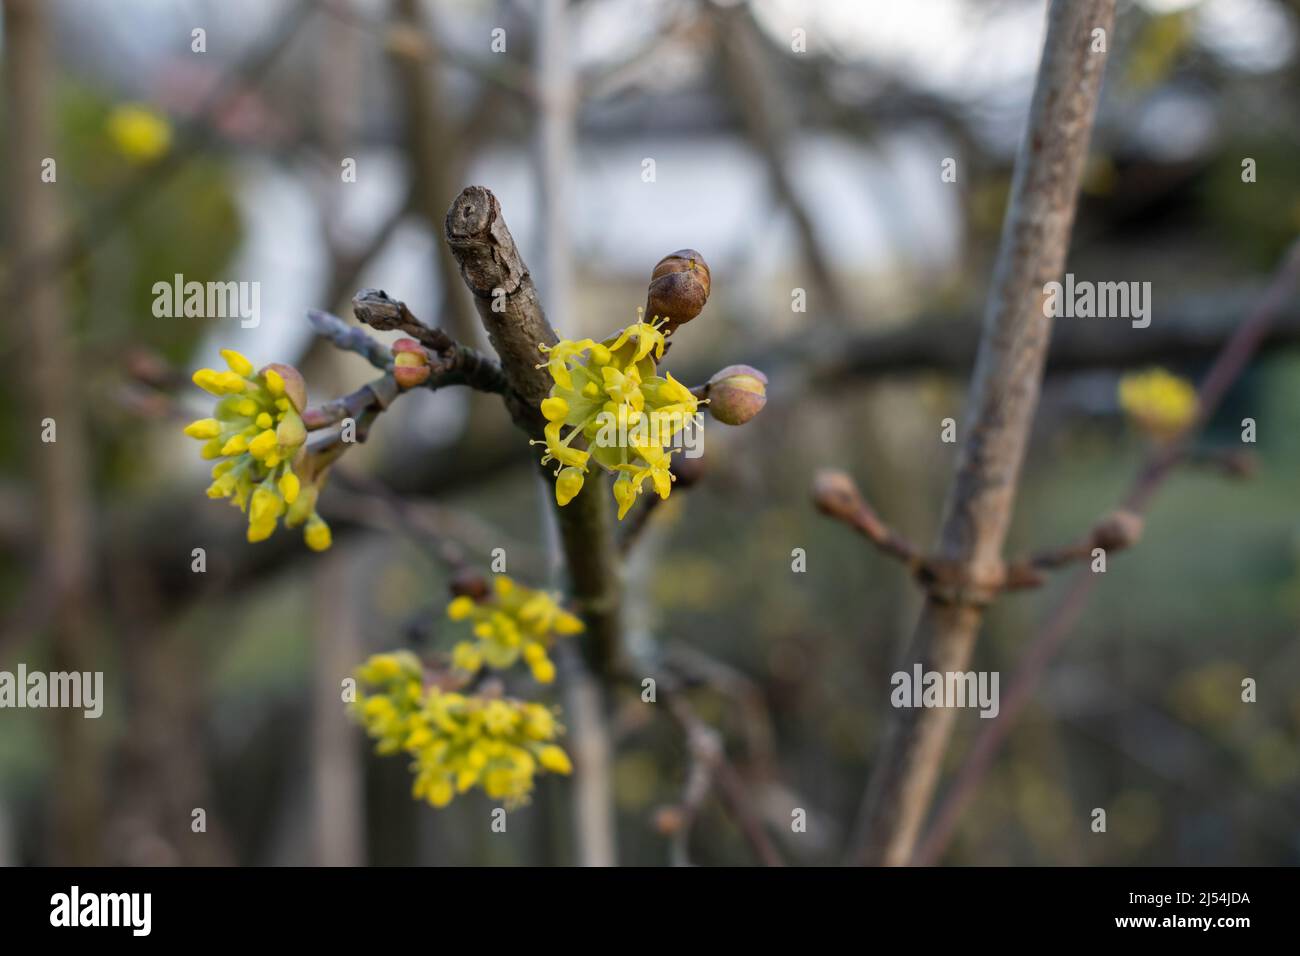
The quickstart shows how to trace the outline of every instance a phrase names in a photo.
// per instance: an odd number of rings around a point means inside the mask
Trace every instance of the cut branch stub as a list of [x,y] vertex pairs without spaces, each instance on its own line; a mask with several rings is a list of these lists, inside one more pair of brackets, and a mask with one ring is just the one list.
[[511,411],[517,422],[529,432],[540,436],[544,423],[539,406],[547,396],[552,382],[546,370],[537,368],[543,357],[537,346],[557,344],[558,338],[545,315],[531,277],[506,226],[496,197],[484,187],[472,186],[463,190],[448,210],[445,222],[445,237],[468,289],[474,296],[475,305],[514,392]]

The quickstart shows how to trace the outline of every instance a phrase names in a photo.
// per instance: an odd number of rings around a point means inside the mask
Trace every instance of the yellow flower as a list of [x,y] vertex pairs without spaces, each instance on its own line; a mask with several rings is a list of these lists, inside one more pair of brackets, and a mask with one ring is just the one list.
[[310,549],[318,552],[326,550],[332,545],[332,534],[328,525],[319,515],[313,514],[307,523],[304,533],[304,539]]
[[619,476],[612,487],[621,518],[627,514],[647,477],[663,498],[671,492],[670,454],[674,438],[698,413],[699,399],[670,375],[659,376],[656,363],[664,354],[663,320],[647,322],[639,320],[601,343],[590,339],[564,340],[551,347],[541,346],[554,384],[539,408],[546,420],[544,446],[543,464],[557,462],[555,493],[558,505],[565,506],[581,491],[591,461]]
[[538,683],[551,683],[555,677],[555,667],[546,653],[558,637],[582,633],[584,626],[578,617],[560,607],[555,597],[545,592],[521,586],[508,576],[500,575],[494,578],[493,592],[479,602],[465,595],[458,596],[448,604],[446,612],[450,621],[471,621],[474,640],[459,642],[453,650],[452,663],[457,669],[473,674],[484,666],[496,669],[509,668],[522,656]]
[[504,800],[508,808],[528,803],[538,773],[569,774],[573,769],[567,753],[553,741],[564,731],[551,710],[539,704],[517,700],[445,692],[436,687],[424,687],[420,662],[407,652],[374,656],[356,670],[356,677],[365,687],[351,707],[351,712],[375,741],[379,754],[407,753],[413,760],[413,796],[441,808],[461,794],[479,785],[490,798]]
[[148,107],[138,104],[127,104],[117,107],[109,114],[106,124],[108,133],[115,146],[129,161],[139,164],[152,163],[168,151],[171,141],[171,128],[166,119]]
[[585,480],[583,469],[576,467],[562,468],[558,474],[555,486],[555,494],[557,502],[560,506],[566,505],[580,492]]
[[1119,385],[1119,404],[1139,428],[1158,440],[1170,440],[1186,430],[1195,420],[1198,407],[1197,393],[1190,382],[1159,368],[1123,375]]
[[567,775],[572,772],[572,765],[568,756],[562,748],[554,745],[548,745],[540,750],[538,754],[538,760],[545,768],[554,772]]
[[[213,417],[195,420],[184,429],[187,435],[203,442],[202,455],[208,459],[222,459],[212,468],[213,483],[207,488],[208,497],[226,499],[248,515],[247,539],[254,543],[272,536],[281,519],[287,527],[305,526],[304,539],[311,549],[321,551],[331,547],[330,528],[316,512],[315,507],[324,471],[306,484],[294,469],[308,435],[300,414],[306,399],[299,375],[287,366],[269,367],[257,373],[251,361],[234,350],[222,350],[228,370],[201,369],[192,376],[195,384],[218,398]],[[292,389],[284,376],[295,379]]]

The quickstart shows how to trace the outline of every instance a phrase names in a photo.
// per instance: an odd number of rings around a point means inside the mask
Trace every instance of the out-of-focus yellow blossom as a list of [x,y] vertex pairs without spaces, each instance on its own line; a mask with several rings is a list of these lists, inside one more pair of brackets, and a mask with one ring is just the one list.
[[202,369],[195,373],[192,381],[218,399],[213,417],[197,420],[186,427],[185,434],[203,442],[202,455],[208,459],[219,459],[211,471],[213,481],[207,490],[209,498],[228,499],[248,516],[247,540],[257,542],[270,537],[282,517],[287,527],[305,526],[304,537],[309,547],[320,552],[331,545],[330,529],[315,511],[323,473],[307,483],[293,468],[308,435],[300,414],[306,401],[299,373],[287,366],[269,366],[257,373],[249,360],[234,350],[223,350],[228,370]]
[[700,401],[670,374],[658,375],[657,363],[664,351],[663,320],[638,321],[603,342],[587,339],[562,341],[553,346],[538,346],[548,357],[546,364],[554,383],[540,407],[547,424],[544,429],[546,451],[541,463],[557,462],[555,492],[558,505],[565,506],[580,492],[589,465],[593,462],[619,475],[613,490],[622,520],[649,478],[660,497],[667,498],[671,490],[672,476],[668,469],[674,437],[694,420]]
[[164,117],[145,106],[137,104],[127,104],[114,108],[107,118],[107,131],[117,149],[131,162],[142,164],[154,162],[169,150],[171,142],[171,127]]
[[1129,417],[1143,430],[1157,439],[1167,440],[1177,436],[1194,422],[1198,408],[1196,391],[1190,382],[1159,368],[1122,376],[1118,389],[1119,403]]
[[553,595],[521,586],[505,575],[500,575],[494,578],[493,592],[479,602],[466,595],[457,596],[448,605],[447,614],[452,621],[472,621],[474,640],[457,642],[452,653],[452,666],[471,674],[486,666],[496,669],[509,668],[522,656],[538,683],[551,683],[555,677],[555,667],[547,652],[558,637],[581,633],[585,627],[578,617],[560,607]]
[[563,731],[552,710],[540,704],[510,699],[467,695],[424,686],[422,667],[410,652],[375,655],[355,671],[358,679],[370,689],[359,694],[351,709],[383,754],[405,752],[413,757],[413,796],[439,808],[448,805],[455,795],[480,785],[489,798],[503,800],[508,807],[528,803],[536,775],[543,771],[568,775],[573,770],[567,753],[553,742]]

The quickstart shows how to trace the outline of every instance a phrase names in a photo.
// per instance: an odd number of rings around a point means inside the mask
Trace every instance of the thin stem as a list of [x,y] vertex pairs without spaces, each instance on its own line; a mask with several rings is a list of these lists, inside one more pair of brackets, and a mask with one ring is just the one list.
[[[1062,274],[1106,56],[1091,52],[1093,31],[1101,28],[1109,36],[1114,19],[1114,0],[1056,0],[1049,10],[1047,35],[1026,132],[1019,150],[964,426],[964,438],[942,525],[937,556],[959,581],[945,601],[930,593],[905,660],[942,673],[967,670],[992,583],[1001,581],[1005,573],[1001,554],[1010,521],[1031,422],[1036,409],[1052,322],[1042,307],[1043,289]],[[891,711],[886,736],[864,799],[853,858],[862,864],[907,864],[934,790],[956,712],[949,708],[898,708]]]

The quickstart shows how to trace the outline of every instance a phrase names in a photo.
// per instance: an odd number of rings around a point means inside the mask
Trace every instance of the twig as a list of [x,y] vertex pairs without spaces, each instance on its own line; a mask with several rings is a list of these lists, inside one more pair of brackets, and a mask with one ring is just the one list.
[[356,353],[366,359],[373,367],[385,372],[390,371],[393,364],[393,356],[389,348],[367,335],[362,329],[349,325],[342,319],[328,312],[312,309],[306,315],[317,335],[327,339],[339,349]]
[[[383,411],[387,409],[400,393],[397,384],[390,374],[382,377],[364,385],[350,393],[305,410],[302,415],[303,423],[309,431],[319,430],[348,419],[358,420],[369,410]],[[358,441],[363,441],[365,437],[359,434]]]
[[[611,754],[602,683],[610,680],[622,660],[622,602],[620,556],[614,544],[606,480],[598,472],[586,481],[580,493],[565,506],[554,508],[575,607],[586,623],[585,662],[576,661],[567,671],[566,686],[570,704],[570,721],[581,748],[575,764],[575,811],[579,816],[579,860],[585,865],[611,865],[616,855],[609,762]],[[499,359],[506,384],[503,393],[513,421],[531,438],[541,438],[544,423],[539,407],[550,391],[550,375],[541,367],[539,345],[555,345],[559,339],[546,317],[530,275],[507,228],[495,196],[483,187],[468,187],[453,201],[445,220],[444,235]]]
[[[964,438],[942,525],[938,557],[948,563],[958,581],[954,601],[927,600],[906,659],[941,672],[966,671],[990,593],[987,586],[1003,578],[1002,550],[1011,515],[1030,426],[1036,407],[1052,322],[1041,306],[1044,287],[1062,273],[1106,57],[1090,52],[1092,31],[1114,26],[1114,0],[1056,0],[1049,10],[1047,35],[1025,136],[1021,142],[973,380]],[[852,858],[861,864],[907,864],[935,785],[956,712],[950,708],[899,708],[892,710],[885,739],[864,800]]]
[[[531,437],[541,437],[544,423],[539,407],[550,391],[550,375],[540,366],[539,344],[555,345],[559,339],[546,317],[529,273],[508,230],[496,198],[484,187],[467,187],[451,205],[445,223],[446,240],[456,258],[508,382],[505,397],[513,419]],[[591,666],[600,675],[614,672],[621,654],[621,596],[619,555],[613,541],[607,484],[599,473],[588,478],[578,496],[556,512],[574,599],[587,623]]]
[[914,572],[921,564],[920,554],[912,543],[884,523],[865,500],[847,473],[828,469],[819,471],[814,479],[813,492],[814,505],[824,514],[848,525],[863,535],[882,552],[901,561]]
[[1059,569],[1068,565],[1091,560],[1095,550],[1100,549],[1108,554],[1128,549],[1137,543],[1141,536],[1144,522],[1140,515],[1121,509],[1112,513],[1098,523],[1082,538],[1070,544],[1041,552],[1009,563],[1003,586],[1008,589],[1020,589],[1040,586],[1044,580],[1042,572]]
[[427,326],[414,316],[403,302],[394,300],[381,289],[362,289],[353,298],[354,313],[360,321],[378,330],[385,331],[398,330],[413,338],[428,350],[432,375],[425,387],[437,388],[453,384],[463,384],[481,391],[504,394],[508,386],[503,370],[496,362],[473,348],[459,344],[440,328]]
[[724,77],[739,108],[746,135],[766,166],[772,190],[791,216],[806,265],[815,282],[824,307],[818,313],[846,324],[851,318],[846,297],[831,267],[829,258],[807,207],[794,185],[788,148],[798,133],[791,118],[792,113],[772,75],[769,51],[764,49],[765,39],[748,5],[724,9],[710,2],[707,7],[712,18],[716,48]]
[[758,858],[767,866],[784,866],[784,862],[750,805],[744,784],[735,770],[727,761],[719,733],[699,718],[687,699],[679,682],[672,675],[662,675],[656,688],[667,704],[669,712],[685,733],[692,760],[683,802],[678,809],[681,819],[673,822],[681,824],[674,833],[674,859],[679,865],[685,861],[686,847],[690,826],[709,791],[716,786],[721,802],[736,821],[742,834]]
[[690,760],[681,798],[677,805],[659,814],[660,829],[669,831],[671,840],[671,855],[675,866],[689,866],[689,840],[691,829],[700,810],[713,788],[715,775],[723,759],[723,749],[721,734],[696,716],[679,694],[673,694],[668,700],[669,709],[683,729]]
[[[1049,663],[1077,623],[1100,577],[1085,570],[1078,571],[1062,601],[1055,607],[1026,652],[1001,701],[999,716],[980,732],[912,862],[923,866],[939,861],[950,841],[957,825],[1019,715],[1033,695]],[[1155,453],[1141,468],[1124,500],[1124,507],[1140,515],[1182,457],[1189,442],[1219,406],[1229,387],[1237,380],[1265,336],[1269,326],[1300,282],[1300,240],[1290,248],[1261,302],[1224,347],[1199,388],[1197,421],[1178,444]]]

